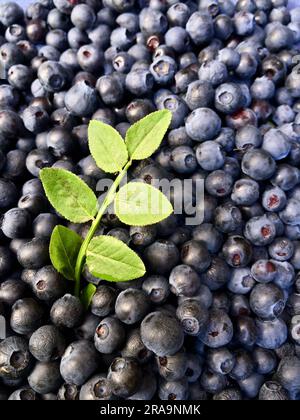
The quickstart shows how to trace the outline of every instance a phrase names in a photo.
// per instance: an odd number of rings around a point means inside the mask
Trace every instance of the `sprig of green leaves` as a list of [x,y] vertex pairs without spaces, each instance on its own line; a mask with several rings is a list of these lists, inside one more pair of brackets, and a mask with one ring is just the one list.
[[53,265],[65,278],[76,281],[75,291],[87,308],[96,290],[95,285],[89,284],[80,292],[81,271],[85,261],[89,270],[94,276],[110,281],[127,281],[142,277],[145,273],[145,267],[139,256],[124,243],[110,236],[94,236],[103,215],[113,200],[116,214],[124,224],[135,226],[143,226],[157,223],[170,215],[173,210],[171,203],[159,190],[147,184],[139,182],[131,182],[118,190],[120,184],[133,160],[140,160],[150,157],[159,147],[170,124],[172,115],[168,110],[153,112],[129,128],[124,141],[118,132],[110,126],[98,121],[91,121],[88,130],[90,152],[99,168],[108,173],[119,173],[100,208],[94,193],[80,178],[68,171],[56,168],[45,168],[41,170],[40,177],[46,194],[51,204],[62,217],[74,223],[81,223],[92,222],[89,231],[84,241],[78,234],[63,226],[59,225],[53,231],[50,243],[50,257]]

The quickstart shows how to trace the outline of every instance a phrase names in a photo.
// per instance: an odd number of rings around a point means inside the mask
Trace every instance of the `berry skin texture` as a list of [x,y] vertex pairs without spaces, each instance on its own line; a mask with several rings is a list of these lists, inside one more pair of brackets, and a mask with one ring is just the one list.
[[162,357],[176,353],[182,346],[184,338],[182,328],[176,319],[167,312],[157,311],[159,312],[154,312],[147,315],[142,322],[141,327],[141,338],[146,347],[158,356]]
[[114,360],[109,368],[108,375],[108,379],[111,383],[112,388],[113,392],[117,397],[121,397],[126,398],[132,395],[137,392],[142,381],[142,371],[136,360],[129,358],[123,358],[119,357]]
[[3,379],[13,380],[17,380],[26,376],[30,369],[32,362],[32,358],[30,354],[27,341],[23,338],[18,336],[12,336],[7,338],[0,343],[0,377]]
[[80,386],[84,384],[92,374],[96,371],[98,364],[98,356],[97,352],[92,343],[88,341],[84,340],[80,340],[72,343],[68,346],[63,355],[60,364],[60,373],[64,380],[68,383],[74,384]]
[[48,362],[56,360],[60,358],[63,354],[66,347],[66,343],[64,338],[60,331],[55,327],[51,325],[47,325],[42,327],[41,327],[33,333],[30,339],[29,344],[29,348],[31,353],[38,361],[43,362]]
[[221,120],[215,112],[208,108],[197,108],[190,114],[186,120],[185,126],[188,136],[194,140],[200,142],[207,140],[211,140],[218,135],[221,129]]
[[206,330],[201,339],[202,342],[210,348],[218,348],[224,346],[230,342],[232,338],[233,334],[233,326],[231,320],[225,312],[221,310],[212,310],[210,313]]
[[79,299],[72,295],[66,294],[61,298],[56,301],[53,305],[50,312],[51,319],[54,324],[59,327],[73,328],[79,325],[82,319],[83,315],[83,308],[81,303]]
[[124,342],[125,338],[125,332],[124,328],[122,324],[117,318],[108,317],[103,319],[96,329],[94,339],[96,349],[101,353],[109,354],[115,351],[121,347]]

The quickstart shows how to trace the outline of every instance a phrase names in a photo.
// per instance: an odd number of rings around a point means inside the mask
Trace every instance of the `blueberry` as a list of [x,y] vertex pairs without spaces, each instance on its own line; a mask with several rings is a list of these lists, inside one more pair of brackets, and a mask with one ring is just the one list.
[[32,358],[29,351],[27,342],[24,338],[17,336],[12,336],[3,340],[0,344],[0,377],[3,379],[15,379],[24,378],[29,371],[31,367]]
[[[152,351],[158,356],[163,357],[177,352],[182,346],[184,338],[182,329],[178,321],[169,313],[158,311],[159,312],[154,312],[147,315],[142,322],[141,327],[141,337],[143,342],[148,349]],[[168,334],[168,332],[172,331],[172,334]]]
[[274,260],[270,261],[276,266],[277,274],[274,280],[274,282],[276,285],[284,290],[288,290],[294,283],[295,277],[295,272],[294,268],[289,262],[285,261],[282,262]]
[[286,205],[287,201],[287,198],[285,193],[281,188],[274,186],[276,187],[270,188],[265,190],[262,197],[262,203],[264,207],[267,211],[277,212],[283,210]]
[[238,84],[230,83],[224,83],[219,86],[216,90],[215,95],[215,106],[217,110],[225,114],[232,114],[239,110],[244,104],[244,98],[242,90]]
[[213,371],[218,374],[227,375],[233,368],[235,363],[235,359],[234,355],[231,351],[224,347],[219,347],[221,348],[213,349],[209,349],[207,357],[207,364],[209,368]]
[[270,244],[268,249],[270,257],[278,261],[284,261],[288,260],[293,256],[294,252],[294,245],[292,241],[287,238],[283,237],[279,237],[274,240],[272,244]]
[[[204,81],[209,82],[211,83],[213,87],[217,87],[223,83],[225,83],[228,77],[228,74],[226,65],[220,61],[216,60],[213,60],[205,62],[201,65],[199,72],[199,80],[203,82]],[[220,94],[216,94],[218,95],[216,96],[220,98]],[[226,85],[226,89],[230,88]],[[226,94],[227,94],[227,90],[226,90]]]
[[104,374],[99,374],[94,376],[81,387],[79,398],[81,400],[90,401],[113,400],[112,388],[110,382]]
[[276,376],[277,376],[278,380],[282,385],[289,393],[291,397],[293,396],[297,397],[299,393],[300,386],[299,379],[300,359],[295,356],[293,357],[287,357],[283,358],[279,364]]
[[59,387],[62,381],[60,374],[59,367],[59,362],[37,362],[34,368],[30,374],[28,378],[28,382],[31,388],[36,392],[40,394],[46,394],[57,390]]
[[65,281],[59,273],[51,266],[45,266],[37,271],[35,277],[31,283],[31,287],[33,292],[39,299],[43,301],[50,302],[55,300],[63,296],[66,289],[66,285]]
[[276,171],[273,177],[271,180],[272,185],[277,186],[284,190],[284,191],[288,191],[294,188],[299,182],[299,172],[298,168],[292,166],[287,164],[279,164]]
[[232,193],[231,198],[234,203],[238,205],[246,206],[250,206],[256,203],[259,198],[260,192],[259,188],[259,184],[255,181],[251,179],[244,179],[242,178],[234,184]]
[[193,173],[197,167],[197,163],[195,154],[192,148],[188,146],[182,145],[184,146],[179,146],[174,148],[171,153],[170,158],[170,165],[172,169],[176,172],[180,174],[186,174]]
[[237,231],[241,228],[242,224],[242,215],[238,207],[229,202],[228,202],[223,205],[218,206],[215,210],[215,218],[214,223],[216,227],[220,232],[225,233],[233,233]]
[[177,3],[171,5],[167,11],[167,16],[169,23],[173,26],[180,26],[184,27],[186,24],[190,16],[190,9],[188,5],[182,2],[175,2]]
[[281,290],[276,286],[272,284],[257,284],[253,289],[250,296],[250,305],[253,312],[259,317],[263,319],[271,319],[278,318],[283,311],[285,306],[284,296]]
[[179,261],[179,253],[178,249],[175,244],[166,240],[160,240],[155,242],[145,249],[145,253],[144,254],[146,261],[154,273],[161,274],[163,275],[169,273],[172,269]]
[[184,377],[187,367],[187,356],[184,351],[180,351],[171,356],[160,357],[156,357],[156,362],[159,374],[163,378],[168,381],[176,381],[181,379]]
[[210,348],[218,348],[227,345],[231,340],[233,336],[233,326],[231,320],[225,312],[221,310],[210,310],[209,317],[207,327],[205,332],[201,338],[201,341]]
[[89,116],[97,110],[98,100],[97,96],[96,91],[85,82],[77,82],[72,88],[67,91],[65,98],[65,103],[66,107],[70,112],[76,116],[85,117]]
[[171,291],[178,296],[180,295],[189,296],[193,296],[197,291],[200,285],[200,280],[199,276],[196,271],[192,268],[186,265],[180,265],[175,267],[172,271],[170,275],[169,282],[171,287]]
[[14,331],[19,334],[24,335],[30,334],[36,330],[42,323],[44,315],[44,308],[35,300],[31,298],[24,298],[16,301],[12,308],[10,321],[10,325],[13,330]]
[[172,119],[171,123],[170,128],[173,129],[177,128],[183,125],[186,117],[188,114],[188,108],[184,100],[180,97],[176,95],[169,95],[159,104],[158,108],[161,109],[166,109],[172,112]]
[[280,318],[273,320],[264,320],[256,319],[256,323],[258,334],[257,345],[266,349],[271,349],[271,350],[279,348],[286,341],[288,333],[286,323]]
[[34,219],[33,224],[33,232],[35,237],[42,238],[50,238],[53,230],[54,228],[58,223],[58,218],[55,214],[49,213],[41,213]]
[[200,305],[199,301],[195,300],[191,298],[192,299],[187,299],[180,303],[177,309],[176,314],[180,322],[184,332],[188,335],[194,336],[198,336],[202,334],[206,327],[208,320],[208,311]]
[[131,400],[145,400],[147,401],[152,400],[157,390],[157,382],[156,378],[154,374],[151,370],[147,369],[148,370],[143,371],[142,383],[141,384],[138,391],[126,399]]
[[186,379],[180,379],[182,380],[175,381],[171,381],[161,380],[159,384],[158,391],[158,395],[160,399],[160,400],[175,401],[186,400],[188,396],[188,385]]
[[0,205],[1,209],[3,209],[11,207],[16,203],[18,194],[17,189],[15,185],[12,181],[2,178],[0,178]]
[[153,354],[150,350],[147,349],[142,341],[141,336],[140,329],[138,328],[130,331],[128,335],[125,344],[126,345],[122,348],[121,353],[122,357],[133,358],[137,360],[141,364],[145,364],[152,358]]
[[187,90],[185,100],[190,110],[194,110],[198,108],[201,108],[209,106],[212,104],[214,97],[214,92],[212,84],[208,81],[204,81],[196,80],[189,84]]
[[242,400],[242,395],[240,391],[236,388],[226,388],[213,396],[213,400],[233,401],[237,401]]
[[189,265],[193,268],[200,273],[205,271],[209,267],[211,262],[211,258],[209,253],[207,249],[203,243],[194,240],[185,243],[182,248],[181,253],[181,258],[183,263]]
[[246,224],[244,233],[246,238],[252,243],[257,246],[264,246],[270,244],[274,239],[276,235],[276,229],[274,224],[271,220],[266,217],[268,216],[263,216],[261,217],[254,217],[249,220]]
[[109,368],[108,375],[107,377],[111,384],[113,392],[116,396],[126,398],[132,395],[137,392],[142,381],[142,371],[139,365],[136,360],[130,358],[122,357],[124,358],[119,357],[114,360]]
[[148,35],[155,34],[159,34],[164,33],[167,29],[167,20],[165,16],[159,11],[151,8],[144,8],[141,12],[139,16],[139,24],[141,31]]
[[236,236],[229,236],[228,240],[223,244],[222,252],[226,262],[232,267],[244,267],[248,265],[251,260],[252,254],[252,247],[249,241],[243,237],[235,235]]
[[138,96],[142,96],[148,93],[152,90],[154,84],[154,80],[153,73],[148,70],[138,69],[140,70],[132,70],[127,74],[126,79],[126,88],[133,94]]
[[134,289],[128,288],[119,294],[116,301],[115,308],[116,316],[124,323],[129,325],[134,324],[142,319],[147,313],[149,311],[150,303],[146,294],[141,290]]
[[208,14],[201,12],[194,12],[187,21],[186,25],[186,29],[190,36],[192,40],[196,45],[200,45],[207,44],[212,39],[214,31],[212,18]]
[[276,166],[274,161],[272,157],[268,152],[261,149],[254,149],[246,152],[243,158],[242,163],[242,169],[244,173],[252,178],[257,181],[265,180],[270,178],[274,174]]
[[59,388],[57,395],[57,400],[78,400],[79,398],[79,391],[80,391],[79,387],[73,384],[69,384],[65,383]]
[[96,18],[94,11],[92,7],[86,4],[79,4],[74,7],[71,14],[71,20],[74,26],[80,29],[81,30],[85,30],[91,28],[95,22]]
[[[224,63],[229,70],[235,70],[239,64],[240,60],[240,55],[237,51],[232,48],[222,48],[218,53],[218,57],[217,55],[218,60]],[[223,30],[224,27],[224,35],[222,36],[227,36],[227,32],[231,25],[231,21],[228,21],[228,17],[223,16],[218,18],[215,21],[215,25],[217,26],[216,30]]]
[[214,141],[207,141],[202,143],[197,147],[196,151],[196,155],[198,163],[202,169],[209,171],[213,171],[221,168],[224,164],[224,153],[222,150],[221,145]]
[[225,197],[229,195],[231,193],[234,181],[231,175],[223,170],[215,170],[208,175],[205,181],[205,187],[207,191],[211,196],[216,197]]
[[94,337],[94,341],[96,349],[101,353],[108,354],[113,352],[121,347],[125,339],[125,332],[123,327],[121,323],[117,318],[108,317],[103,319],[96,329]]
[[209,267],[201,276],[201,280],[204,284],[204,285],[208,286],[210,290],[217,290],[223,287],[228,281],[230,277],[230,270],[228,266],[224,260],[216,256],[214,256],[211,261],[211,265]]
[[23,401],[38,400],[38,396],[36,392],[29,388],[25,387],[23,388],[21,388],[15,391],[9,396],[8,400],[16,400]]
[[14,2],[6,2],[2,4],[1,4],[0,8],[1,14],[0,12],[1,17],[0,19],[1,23],[5,26],[9,26],[17,22],[22,20],[24,16],[24,14],[23,10],[21,6]]
[[288,394],[287,392],[279,382],[273,381],[266,381],[262,386],[259,392],[259,400],[271,401],[273,400],[277,401],[282,400],[288,400]]
[[17,279],[12,278],[6,280],[0,284],[0,300],[4,303],[11,306],[18,300],[24,297],[24,296],[26,292],[26,287],[25,283]]
[[274,129],[270,129],[264,136],[262,147],[265,151],[269,152],[275,160],[279,160],[283,159],[288,156],[291,149],[291,144],[288,138],[281,131]]
[[60,358],[63,354],[66,347],[65,339],[61,333],[56,327],[49,325],[45,325],[34,332],[30,338],[29,344],[29,348],[31,353],[38,361],[43,362],[48,362],[56,360]]
[[83,308],[81,303],[79,299],[71,295],[67,294],[57,300],[56,300],[51,309],[50,314],[51,319],[54,324],[59,327],[73,328],[79,325],[82,319],[83,313]]
[[13,139],[23,132],[23,123],[21,118],[18,114],[13,111],[8,109],[3,109],[5,110],[0,110],[0,134],[10,139]]
[[205,243],[207,248],[209,252],[216,253],[219,251],[222,245],[223,239],[222,234],[217,230],[213,224],[205,223],[195,227],[192,234],[194,239],[197,241],[200,241]]
[[[216,142],[219,143],[225,152],[231,152],[234,148],[235,141],[234,130],[228,127],[223,127],[222,129],[221,127],[221,131],[219,134],[215,139]],[[225,161],[225,165],[227,160],[229,159],[234,159],[226,156]],[[238,172],[240,172],[240,169],[238,164]]]
[[116,293],[114,289],[108,286],[104,285],[100,285],[97,289],[97,290],[93,297],[91,305],[91,312],[96,315],[99,316],[106,316],[110,314],[113,310],[115,305]]
[[222,391],[226,385],[226,380],[224,376],[211,371],[212,370],[206,369],[205,369],[201,376],[200,381],[200,383],[203,388],[206,392],[212,393],[214,394]]
[[277,274],[277,268],[275,264],[271,261],[262,259],[257,261],[252,265],[251,270],[251,274],[256,281],[260,283],[269,283],[273,281],[276,278]]
[[32,240],[27,242],[18,249],[17,256],[19,262],[24,268],[31,269],[38,269],[49,263],[49,244],[47,239],[41,238],[33,238]]
[[76,341],[70,344],[65,351],[62,357],[60,365],[60,372],[62,377],[67,383],[77,385],[79,386],[84,384],[94,373],[97,369],[99,358],[98,354],[94,346],[91,342],[84,340],[79,340],[81,341]]

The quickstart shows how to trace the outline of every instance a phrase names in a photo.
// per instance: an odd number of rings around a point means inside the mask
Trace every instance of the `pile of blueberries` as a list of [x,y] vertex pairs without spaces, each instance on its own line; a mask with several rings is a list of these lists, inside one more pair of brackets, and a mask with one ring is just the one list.
[[[289,12],[286,0],[186,0],[37,0],[24,11],[14,2],[0,4],[0,182],[0,400],[112,400],[116,399],[207,400],[300,400],[300,276],[296,273],[300,268],[300,58],[298,46],[300,39],[300,7]],[[99,232],[114,236],[128,244],[142,256],[147,268],[146,277],[131,282],[111,283],[96,279],[85,268],[82,283],[96,283],[97,290],[88,311],[73,294],[73,283],[62,278],[50,264],[48,247],[52,230],[58,223],[64,224],[84,237],[90,227],[68,223],[57,215],[46,199],[38,173],[44,167],[64,168],[77,174],[95,191],[98,181],[109,176],[97,168],[88,150],[87,129],[90,120],[95,119],[112,125],[124,136],[129,126],[151,112],[165,108],[173,113],[172,123],[161,148],[153,157],[135,165],[129,175],[149,183],[154,179],[191,179],[195,187],[200,179],[205,183],[204,222],[197,226],[185,226],[185,215],[174,215],[154,226],[129,228],[121,224],[114,214],[106,214]]]

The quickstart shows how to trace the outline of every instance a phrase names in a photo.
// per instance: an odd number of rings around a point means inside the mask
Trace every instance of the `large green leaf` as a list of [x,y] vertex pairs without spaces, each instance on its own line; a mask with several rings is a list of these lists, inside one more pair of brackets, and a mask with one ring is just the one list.
[[118,132],[112,127],[99,121],[94,120],[90,122],[88,129],[89,146],[91,153],[99,168],[109,173],[114,173],[120,171],[126,165],[128,158],[128,153],[124,141]]
[[63,217],[72,222],[77,223],[83,223],[92,220],[97,211],[97,199],[93,191],[78,177],[72,173],[63,169],[57,168],[45,168],[40,171],[40,177],[46,194],[48,199],[52,205]]
[[98,236],[91,241],[88,247],[86,261],[90,272],[95,276],[105,280],[117,282],[132,280],[141,277],[145,274],[145,267],[139,256],[125,244],[116,238],[109,236]]
[[166,218],[173,212],[173,207],[167,198],[157,189],[148,184],[139,182],[131,182],[120,189],[115,198],[115,212],[120,220],[127,225],[136,226],[143,226],[157,223]]
[[136,160],[141,160],[149,157],[158,149],[171,122],[172,114],[169,110],[160,110],[162,111],[153,112],[130,127],[127,132],[125,142],[131,159]]
[[49,250],[50,252],[50,257],[52,264],[58,272],[62,274],[66,278],[70,280],[75,280],[75,267],[78,254],[83,241],[79,235],[73,231],[63,226],[59,225],[54,228],[52,233]]

